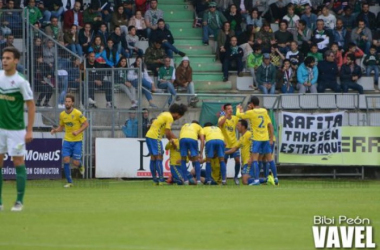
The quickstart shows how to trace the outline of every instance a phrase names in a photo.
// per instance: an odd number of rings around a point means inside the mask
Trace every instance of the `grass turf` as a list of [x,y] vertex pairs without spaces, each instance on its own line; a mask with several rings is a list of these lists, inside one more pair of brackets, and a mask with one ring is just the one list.
[[28,181],[24,210],[20,213],[10,212],[16,194],[14,182],[5,182],[3,190],[3,203],[6,209],[0,213],[0,249],[139,249],[170,250],[201,249],[232,249],[301,250],[314,249],[312,234],[313,215],[342,216],[369,218],[374,228],[375,242],[379,245],[380,233],[380,181],[339,181],[325,180],[313,181],[281,180],[281,187],[265,186],[254,187],[234,186],[231,181],[228,186],[185,186],[154,186],[148,181],[85,180],[76,182],[76,187],[64,190],[62,181]]

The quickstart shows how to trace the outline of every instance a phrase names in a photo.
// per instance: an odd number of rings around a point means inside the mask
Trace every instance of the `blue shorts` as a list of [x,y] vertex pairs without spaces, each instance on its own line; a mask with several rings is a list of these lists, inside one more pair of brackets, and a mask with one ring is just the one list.
[[154,156],[163,155],[164,151],[163,150],[163,146],[162,141],[158,140],[159,139],[146,138],[146,141],[150,155]]
[[64,139],[62,149],[62,157],[70,157],[75,160],[81,160],[82,158],[82,141],[73,142],[65,141]]
[[242,169],[241,172],[242,175],[247,175],[254,176],[253,169],[252,167],[251,169],[251,165],[245,164]]
[[[274,151],[275,142],[272,142],[274,143],[270,146],[271,152],[272,154]],[[258,154],[262,155],[265,153],[262,153],[262,151]]]
[[[225,159],[240,157],[240,151],[238,148],[238,150],[231,154],[225,154]],[[231,148],[226,148],[225,151],[227,151]]]
[[184,178],[183,177],[182,173],[181,166],[176,166],[170,165],[170,169],[172,176],[174,182],[183,181]]
[[268,154],[272,153],[271,147],[269,141],[253,141],[252,145],[251,146],[251,153]]
[[198,141],[193,139],[187,138],[184,138],[180,139],[180,144],[179,142],[181,156],[183,157],[187,157],[188,155],[189,150],[190,152],[190,156],[193,157],[198,156]]
[[225,147],[224,142],[223,140],[215,139],[216,140],[211,140],[207,142],[206,143],[206,154],[207,158],[213,158],[215,153],[216,153],[217,157],[221,158],[222,157],[224,158]]

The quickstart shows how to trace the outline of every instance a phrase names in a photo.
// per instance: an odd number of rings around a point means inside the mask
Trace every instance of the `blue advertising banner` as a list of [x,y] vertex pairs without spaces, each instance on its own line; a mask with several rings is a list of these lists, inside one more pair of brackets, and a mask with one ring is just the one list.
[[[25,159],[27,171],[27,175],[28,179],[59,179],[62,177],[61,172],[61,159],[62,139],[34,139],[32,142],[26,145],[26,151]],[[4,164],[2,169],[5,180],[14,180],[16,177],[16,172],[10,157],[6,153],[4,160]]]

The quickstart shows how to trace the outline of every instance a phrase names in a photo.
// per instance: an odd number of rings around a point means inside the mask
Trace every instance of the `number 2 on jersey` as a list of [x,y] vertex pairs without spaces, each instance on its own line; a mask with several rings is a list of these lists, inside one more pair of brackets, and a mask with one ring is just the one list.
[[263,124],[264,122],[264,117],[263,116],[259,116],[257,117],[261,119],[261,121],[258,127],[260,128],[264,128]]

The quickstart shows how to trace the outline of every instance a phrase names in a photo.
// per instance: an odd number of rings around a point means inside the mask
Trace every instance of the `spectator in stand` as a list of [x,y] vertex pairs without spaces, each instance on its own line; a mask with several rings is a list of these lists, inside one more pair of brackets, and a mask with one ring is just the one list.
[[355,58],[362,58],[364,56],[364,52],[359,48],[357,47],[355,43],[349,43],[348,48],[348,50],[345,55],[343,59],[343,63],[345,64],[346,63],[346,59],[349,53],[350,54],[354,54]]
[[295,11],[296,14],[298,15],[302,14],[305,10],[306,6],[311,6],[311,1],[309,0],[291,0],[290,3],[294,5]]
[[34,39],[34,43],[33,48],[34,55],[33,55],[35,59],[38,55],[40,55],[44,54],[42,52],[43,48],[42,43],[42,39],[38,37]]
[[101,57],[106,60],[106,65],[103,65],[112,68],[116,66],[119,61],[119,54],[117,50],[114,46],[114,43],[112,39],[110,37],[107,41],[107,45],[103,51],[102,50]]
[[122,126],[122,130],[126,137],[129,138],[137,138],[138,136],[138,118],[137,120],[135,111],[132,111],[128,113],[129,115],[129,119],[126,120],[124,126]]
[[336,15],[340,17],[343,16],[344,12],[344,8],[349,5],[348,0],[335,0],[333,4],[333,9],[332,9],[335,14],[336,12]]
[[214,38],[218,37],[218,34],[221,28],[223,23],[227,21],[227,20],[223,14],[217,10],[216,9],[216,3],[214,2],[210,2],[209,4],[209,8],[208,10],[204,12],[203,19],[203,41],[204,45],[209,45],[209,37],[212,33],[214,36]]
[[81,82],[80,75],[80,71],[79,67],[81,63],[81,61],[78,57],[73,57],[65,66],[65,63],[60,63],[58,68],[67,72],[67,75],[58,75],[58,86],[60,94],[59,93],[58,102],[58,108],[63,109],[65,108],[64,102],[68,87],[75,88],[79,88]]
[[[138,7],[138,5],[141,5],[138,0],[121,0],[121,2],[124,8],[124,12],[127,14],[127,18],[129,19],[133,16],[134,12],[134,7]],[[103,0],[106,1],[108,0]],[[119,5],[118,3],[117,5]],[[144,10],[145,12],[145,9]]]
[[116,26],[114,30],[111,34],[107,40],[110,39],[114,42],[114,47],[117,51],[118,54],[120,54],[125,57],[128,58],[131,56],[129,52],[127,43],[125,35],[122,35],[121,30],[119,26]]
[[256,77],[259,88],[263,94],[275,94],[275,90],[276,82],[275,84],[277,70],[275,66],[271,64],[270,59],[270,55],[266,52],[263,56],[263,62],[258,68],[256,73]]
[[357,45],[360,49],[364,51],[364,53],[369,54],[369,50],[371,46],[372,40],[372,34],[371,30],[367,27],[365,25],[365,21],[363,20],[359,20],[358,23],[358,27],[352,30],[351,37],[351,41],[357,44]]
[[105,59],[101,57],[103,51],[105,46],[104,45],[100,36],[95,36],[94,41],[91,45],[88,50],[88,52],[94,52],[95,54],[96,61],[101,64],[105,64]]
[[147,39],[147,30],[145,22],[143,18],[142,17],[141,11],[136,11],[136,13],[129,21],[128,27],[129,26],[134,26],[136,29],[136,33],[140,40],[144,40]]
[[266,22],[265,21],[262,27],[258,33],[256,33],[256,37],[255,42],[256,43],[261,46],[262,51],[265,53],[269,53],[271,45],[276,44],[276,42],[274,34],[270,29],[270,25]]
[[319,82],[317,87],[318,93],[324,93],[327,88],[329,88],[336,93],[337,93],[341,92],[341,88],[339,84],[337,82],[337,78],[339,74],[338,66],[335,61],[334,54],[331,50],[327,50],[324,54],[325,60],[322,61],[318,63],[318,67],[319,73],[318,82]]
[[342,64],[343,66],[343,60],[342,53],[339,49],[338,44],[334,42],[334,44],[333,42],[330,49],[333,51],[334,55],[336,64],[337,62],[338,68],[340,71]]
[[295,14],[295,10],[294,5],[290,4],[289,4],[287,8],[287,13],[283,18],[283,20],[286,20],[288,25],[287,28],[288,31],[293,34],[294,39],[297,34],[298,26],[300,19],[300,17],[299,16]]
[[324,22],[324,27],[328,30],[333,30],[335,28],[336,24],[336,17],[332,14],[330,12],[329,8],[326,6],[325,5],[322,9],[322,15],[318,16],[318,20],[323,20]]
[[76,54],[81,57],[83,56],[83,53],[81,45],[79,43],[77,28],[77,26],[75,25],[73,25],[70,31],[66,31],[64,35],[64,41],[66,48],[67,48],[75,54]]
[[324,27],[324,21],[320,19],[318,19],[317,22],[317,27],[313,34],[311,41],[317,45],[318,49],[318,51],[322,53],[328,50],[330,42],[330,35],[326,29]]
[[107,24],[106,23],[102,23],[100,26],[100,27],[97,33],[96,32],[96,36],[99,36],[101,39],[102,44],[106,44],[108,37],[109,37],[109,33],[107,28]]
[[242,0],[244,1],[238,0],[233,1],[234,4],[237,8],[238,13],[239,13],[243,20],[247,20],[247,19],[250,14],[250,10],[254,9],[253,8],[253,1],[251,0]]
[[299,67],[297,71],[297,90],[298,88],[300,94],[303,93],[301,94],[308,92],[313,93],[317,93],[317,82],[319,73],[315,62],[315,58],[312,56],[308,56],[304,61]]
[[79,39],[79,43],[82,47],[82,50],[84,54],[86,54],[88,53],[88,49],[91,45],[94,36],[94,32],[90,23],[86,23],[83,30],[82,28],[79,32],[78,39]]
[[[188,57],[183,57],[181,62],[179,66],[176,68],[175,73],[176,77],[175,78],[175,85],[178,86],[183,87],[187,89],[187,94],[195,95],[195,91],[194,84],[192,80],[192,69],[190,65],[190,61]],[[196,103],[200,100],[195,96],[188,96],[187,99],[188,106],[192,106],[195,107]]]
[[53,40],[49,39],[47,39],[45,43],[45,46],[43,46],[43,61],[48,64],[50,64],[48,65],[54,69],[56,54],[55,56],[55,51],[54,44]]
[[157,23],[158,27],[153,33],[152,31],[152,38],[161,42],[162,46],[165,50],[166,55],[170,57],[171,58],[173,58],[173,53],[178,54],[183,58],[186,54],[180,51],[174,46],[173,47],[174,41],[174,39],[171,32],[169,31],[165,25],[165,21],[163,19],[159,19]]
[[200,27],[202,26],[202,18],[205,10],[206,11],[208,8],[209,4],[209,0],[195,0],[194,2],[194,6],[196,14],[194,18],[193,28]]
[[231,29],[232,30],[234,31],[236,35],[239,35],[242,31],[242,26],[241,28],[242,21],[242,17],[238,10],[237,6],[235,4],[231,4],[229,8],[230,9],[225,12],[225,16],[229,23],[230,23]]
[[248,11],[254,8],[257,8],[259,12],[262,15],[268,11],[269,7],[268,2],[270,1],[266,2],[268,1],[257,0],[253,0],[252,3],[250,1],[248,2],[250,3],[245,5],[248,6],[250,5],[248,4],[252,4],[252,7],[250,8],[246,8]]
[[[232,3],[233,5],[233,0],[217,0],[215,1],[217,10],[222,11],[220,12],[225,12]],[[210,0],[209,2],[211,2]]]
[[255,33],[259,31],[263,25],[263,19],[261,17],[257,8],[253,8],[250,14],[250,15],[247,16],[246,22],[247,26],[250,25],[252,25]]
[[300,50],[303,54],[305,54],[310,51],[311,39],[312,31],[306,26],[306,22],[304,20],[300,20],[298,24],[298,28],[297,33],[295,37],[295,41],[296,41]]
[[95,9],[92,3],[84,12],[83,15],[83,19],[85,23],[90,23],[92,27],[93,30],[97,32],[99,28],[103,21],[101,13],[100,13],[96,7]]
[[238,46],[237,45],[237,37],[235,36],[230,38],[230,45],[228,49],[226,50],[225,57],[223,61],[223,80],[224,82],[228,81],[229,72],[228,72],[233,62],[236,64],[237,69],[237,73],[239,77],[243,76],[242,73],[243,68],[243,64],[242,59],[244,54],[242,49]]
[[333,31],[334,42],[338,44],[339,48],[339,49],[346,50],[347,48],[347,42],[349,39],[349,32],[343,27],[343,23],[342,19],[338,19],[336,23],[336,27]]
[[287,5],[291,2],[288,0],[276,0],[268,3],[269,7],[269,9],[264,16],[267,21],[270,22],[274,21],[277,22],[283,18],[286,15],[287,11]]
[[73,9],[68,10],[64,12],[64,23],[63,21],[64,30],[70,30],[73,24],[77,26],[79,30],[83,28],[84,24],[83,17],[83,12],[79,9],[81,9],[81,2],[77,1],[76,0]]
[[128,81],[128,69],[127,58],[123,57],[122,56],[118,63],[116,67],[120,69],[115,72],[115,84],[119,84],[119,86],[120,90],[124,92],[129,98],[131,101],[131,109],[136,109],[138,106],[138,102],[136,96],[136,90],[130,81]]
[[[363,62],[366,67],[366,75],[369,77],[373,70],[374,72],[374,79],[375,85],[378,85],[379,72],[379,68],[380,62],[378,54],[375,52],[377,52],[376,47],[372,46],[370,49],[370,53],[364,57],[364,62]],[[346,62],[348,58],[348,56],[347,55]]]
[[39,3],[43,2],[44,8],[45,10],[43,14],[44,14],[44,21],[48,21],[51,20],[52,17],[56,17],[56,18],[60,19],[64,11],[62,1],[60,0],[43,0]]
[[223,29],[218,34],[217,40],[217,44],[218,48],[216,54],[219,59],[223,64],[224,56],[230,45],[230,41],[231,37],[235,36],[235,31],[230,29],[230,24],[229,22],[225,22],[223,25]]
[[250,54],[253,52],[252,47],[254,44],[254,26],[250,25],[249,25],[247,26],[246,27],[246,31],[245,31],[238,36],[238,45],[242,48],[244,53],[243,58],[243,62],[246,62],[246,60],[249,54]]
[[111,2],[107,0],[92,0],[91,3],[91,4],[95,10],[97,10],[101,16],[102,17],[102,21],[106,23],[110,23],[111,21],[111,14],[109,13],[113,12],[113,8],[111,11]]
[[345,8],[344,6],[344,14],[341,18],[343,22],[343,27],[350,33],[355,26],[356,21],[355,17],[352,13],[352,8],[350,6],[346,6]]
[[316,27],[317,16],[313,13],[311,12],[312,8],[311,5],[305,5],[305,11],[303,15],[302,13],[301,20],[304,20],[306,22],[306,26],[311,30],[314,30]]
[[376,31],[377,29],[377,23],[375,14],[369,11],[369,4],[365,2],[363,2],[362,5],[362,9],[360,13],[358,15],[356,19],[357,22],[364,21],[365,25],[365,27],[369,28],[372,31]]
[[[165,57],[164,60],[164,66],[160,67],[158,77],[158,85],[157,83],[158,88],[167,90],[169,91],[171,95],[168,100],[168,104],[169,106],[172,104],[173,100],[173,96],[176,96],[176,91],[173,84],[174,84],[175,78],[175,70],[173,66],[170,66],[171,60],[169,57]],[[176,99],[178,102],[180,99],[178,96]]]
[[257,87],[256,72],[258,68],[262,63],[263,61],[263,56],[262,51],[260,45],[255,45],[253,49],[253,53],[250,54],[247,59],[247,68],[250,72],[252,77],[253,77],[253,89],[256,89]]
[[152,37],[150,36],[152,31],[157,29],[158,27],[158,20],[164,18],[164,12],[161,10],[157,8],[157,0],[151,0],[150,3],[150,9],[145,12],[145,14],[144,18],[146,27],[147,36],[148,38]]
[[291,81],[294,76],[295,73],[291,67],[290,61],[287,59],[285,59],[281,68],[277,70],[276,79],[277,88],[281,89],[281,92],[284,93],[294,93],[294,87]]
[[300,65],[304,60],[304,55],[298,50],[298,46],[297,42],[293,41],[290,44],[290,51],[288,51],[286,55],[286,59],[289,59],[291,63],[291,64],[295,64]]
[[312,56],[315,60],[315,65],[319,64],[317,63],[323,60],[323,56],[322,53],[318,52],[318,46],[315,44],[311,44],[310,48],[310,52],[307,55],[307,57]]
[[62,45],[64,44],[64,39],[63,41],[64,34],[62,30],[58,25],[58,18],[54,17],[51,17],[50,22],[50,24],[45,27],[45,33],[52,38],[57,41]]
[[141,109],[143,110],[142,127],[142,133],[143,137],[145,137],[147,132],[149,129],[149,110],[145,108]]
[[361,78],[362,74],[360,67],[355,63],[355,55],[351,54],[347,56],[347,60],[345,64],[342,66],[340,74],[341,86],[343,93],[347,93],[350,88],[359,92],[359,94],[364,94],[363,87],[356,82]]
[[22,37],[22,23],[23,21],[21,16],[19,12],[12,11],[14,10],[14,2],[13,0],[9,0],[6,8],[3,9],[8,10],[10,11],[4,11],[1,17],[2,22],[4,22],[4,21],[8,23],[8,26],[11,30],[15,37]]
[[285,20],[281,20],[279,24],[279,30],[277,30],[274,34],[275,39],[277,42],[277,44],[281,53],[286,54],[290,49],[290,42],[293,41],[293,34],[291,33],[287,30],[288,26],[288,22]]
[[280,68],[282,63],[282,61],[286,59],[284,55],[280,52],[277,46],[277,44],[272,44],[271,46],[270,61],[276,68]]
[[146,50],[145,55],[145,63],[147,67],[147,69],[152,71],[154,74],[154,76],[158,76],[158,68],[160,68],[164,63],[164,58],[166,55],[164,50],[161,46],[161,42],[159,41],[154,41],[152,45]]
[[124,35],[128,34],[128,20],[127,16],[124,12],[124,7],[121,5],[119,5],[116,10],[116,11],[112,13],[111,26],[111,30],[114,30],[115,27],[118,26],[121,28],[122,34],[124,34]]
[[140,57],[142,57],[144,53],[143,54],[143,50],[135,46],[139,40],[139,38],[136,34],[136,28],[133,26],[129,26],[128,29],[128,33],[126,37],[126,40],[130,55],[131,55],[131,57],[134,52]]
[[42,106],[48,108],[52,108],[49,104],[50,99],[53,93],[52,76],[54,76],[54,72],[52,67],[48,64],[43,61],[43,57],[44,56],[40,55],[35,58],[34,69],[36,86],[35,84],[35,91],[40,93],[37,99],[36,103],[36,107],[41,107],[41,104],[44,98],[45,98],[44,102]]
[[36,4],[35,0],[30,0],[27,7],[24,10],[24,15],[25,17],[29,16],[29,23],[32,24],[33,24],[42,20],[43,17],[41,12],[40,11],[35,5]]

